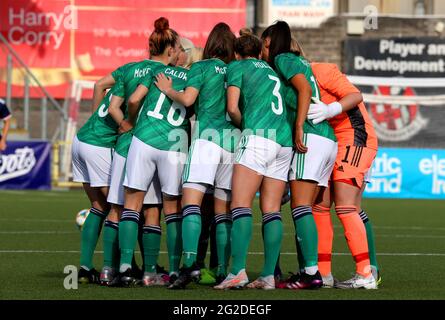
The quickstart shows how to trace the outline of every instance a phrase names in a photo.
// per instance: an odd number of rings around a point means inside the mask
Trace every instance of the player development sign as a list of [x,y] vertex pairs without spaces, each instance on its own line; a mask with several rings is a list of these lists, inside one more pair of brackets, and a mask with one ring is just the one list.
[[[344,65],[346,72],[349,76],[357,76],[367,80],[374,84],[360,87],[363,93],[380,96],[397,96],[403,99],[419,96],[433,96],[443,94],[443,88],[434,87],[438,80],[443,81],[445,77],[445,39],[429,37],[417,38],[353,39],[345,40],[344,50],[345,54]],[[445,141],[441,122],[443,106],[436,105],[432,107],[426,104],[418,103],[412,103],[400,104],[392,102],[384,101],[380,102],[367,103],[368,110],[381,144],[387,146],[445,148]],[[388,79],[397,84],[387,85],[383,83]],[[412,80],[411,85],[407,85],[407,79]],[[431,87],[426,86],[427,82]]]

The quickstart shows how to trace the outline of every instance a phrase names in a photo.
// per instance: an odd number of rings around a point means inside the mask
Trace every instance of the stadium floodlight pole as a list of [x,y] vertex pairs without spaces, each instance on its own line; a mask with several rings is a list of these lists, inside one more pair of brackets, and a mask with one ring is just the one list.
[[63,119],[66,121],[68,119],[68,115],[67,114],[56,100],[49,93],[46,89],[35,76],[31,71],[24,61],[23,61],[17,53],[11,46],[6,38],[0,33],[0,39],[8,49],[10,54],[16,59],[25,71],[32,79],[38,86],[44,94],[58,110],[63,115]]
[[12,74],[13,62],[12,57],[10,53],[8,53],[7,58],[7,75],[6,86],[7,84],[6,93],[6,102],[8,107],[11,108],[12,87]]
[[46,96],[41,98],[41,139],[43,140],[47,140],[47,98]]
[[25,74],[24,81],[24,128],[27,132],[29,135],[29,89],[30,83],[28,74]]

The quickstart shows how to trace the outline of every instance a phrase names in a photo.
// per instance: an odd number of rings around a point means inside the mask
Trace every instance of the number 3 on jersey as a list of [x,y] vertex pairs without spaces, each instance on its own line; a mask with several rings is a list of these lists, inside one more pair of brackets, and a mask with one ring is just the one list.
[[107,116],[109,112],[108,111],[108,107],[111,101],[113,95],[111,93],[109,97],[109,101],[108,105],[105,103],[102,104],[98,109],[98,113],[99,117],[103,118]]
[[277,98],[278,102],[278,107],[273,101],[271,105],[272,107],[272,111],[277,115],[281,115],[283,112],[283,101],[280,92],[281,83],[278,77],[270,75],[268,75],[269,79],[273,80],[276,83],[272,93]]
[[[176,102],[173,102],[170,107],[169,111],[167,115],[167,120],[171,125],[176,126],[181,126],[184,121],[186,114],[186,110],[184,106]],[[154,118],[161,120],[164,118],[164,114],[160,113],[164,102],[166,98],[165,94],[161,93],[157,102],[154,110],[152,112],[151,110],[147,112],[147,115]],[[174,118],[175,114],[178,109],[179,111],[179,115],[176,120]]]

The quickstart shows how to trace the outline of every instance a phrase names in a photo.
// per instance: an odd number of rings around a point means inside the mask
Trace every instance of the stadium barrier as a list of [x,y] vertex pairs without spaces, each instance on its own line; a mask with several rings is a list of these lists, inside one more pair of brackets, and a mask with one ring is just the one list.
[[47,141],[9,141],[6,150],[0,154],[0,189],[28,189],[51,190],[51,144]]
[[365,197],[372,198],[393,198],[416,199],[445,199],[445,150],[421,149],[381,148],[378,153],[373,165],[371,179],[366,189]]

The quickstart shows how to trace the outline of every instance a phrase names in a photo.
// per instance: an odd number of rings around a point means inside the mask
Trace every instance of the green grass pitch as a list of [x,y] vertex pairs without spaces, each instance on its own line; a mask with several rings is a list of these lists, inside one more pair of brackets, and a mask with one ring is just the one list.
[[[88,207],[87,197],[80,191],[60,192],[39,192],[1,191],[0,196],[0,299],[215,299],[296,299],[445,299],[445,281],[443,275],[445,260],[445,201],[383,200],[365,200],[364,207],[375,227],[376,243],[384,284],[377,290],[346,291],[333,289],[326,289],[314,291],[302,291],[278,290],[272,291],[248,290],[220,292],[208,287],[193,284],[185,291],[171,291],[164,288],[106,288],[94,285],[81,286],[76,290],[66,290],[63,285],[64,275],[63,270],[66,265],[79,265],[80,234],[74,223],[75,215],[79,210]],[[355,269],[348,251],[339,221],[333,216],[335,234],[333,268],[335,277],[342,280],[349,278]],[[296,259],[293,229],[288,206],[283,209],[284,235],[281,262],[283,272],[295,271]],[[253,240],[249,249],[248,274],[252,281],[259,274],[263,260],[259,210],[256,204],[254,219],[255,223]],[[102,243],[100,238],[95,257],[95,266],[100,270],[102,263]],[[165,242],[161,246],[160,264],[168,268]]]

